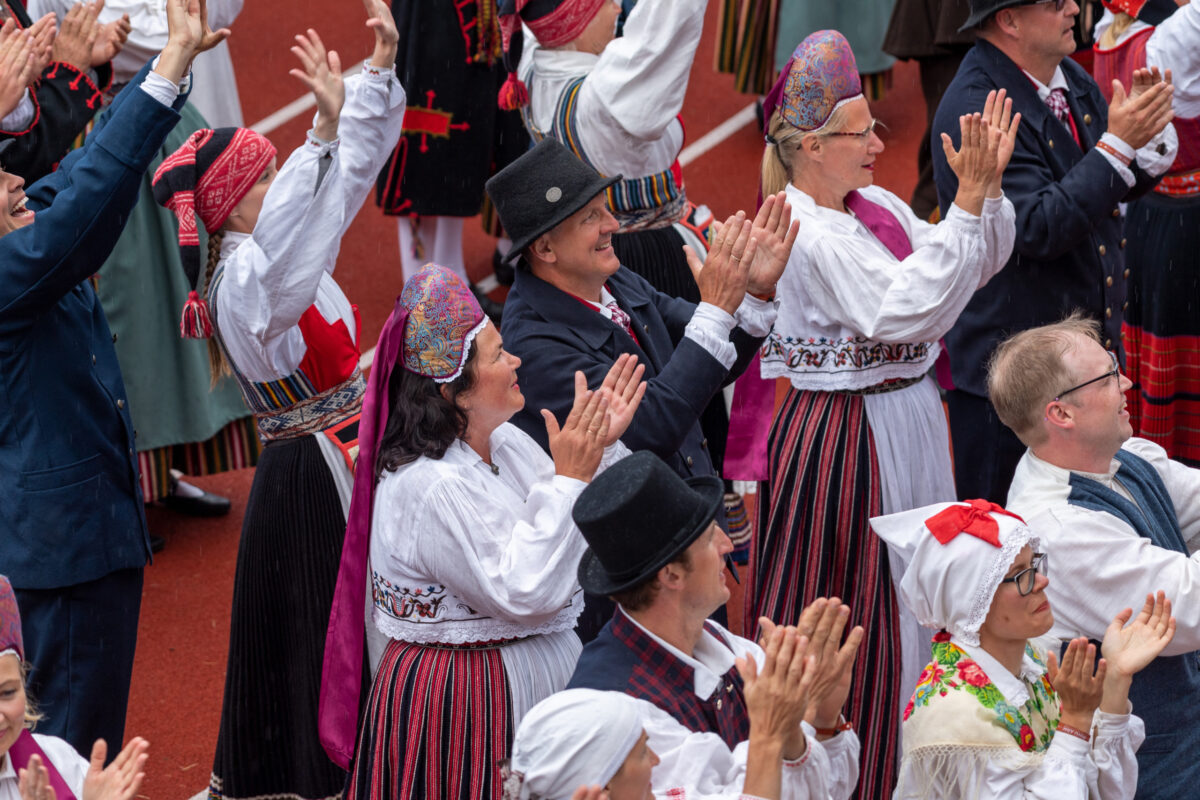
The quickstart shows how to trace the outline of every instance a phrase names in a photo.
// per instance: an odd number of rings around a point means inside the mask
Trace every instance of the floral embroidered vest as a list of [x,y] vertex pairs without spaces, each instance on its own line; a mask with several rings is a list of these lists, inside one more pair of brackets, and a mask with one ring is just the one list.
[[934,636],[932,648],[933,660],[922,673],[913,696],[904,712],[904,752],[935,742],[943,732],[947,740],[959,744],[1006,745],[1027,753],[1041,754],[1048,748],[1057,726],[1060,713],[1058,698],[1044,673],[1044,660],[1042,654],[1027,644],[1026,653],[1043,671],[1041,679],[1027,684],[1029,700],[1020,707],[1010,704],[977,662],[951,641],[948,633],[943,632]]

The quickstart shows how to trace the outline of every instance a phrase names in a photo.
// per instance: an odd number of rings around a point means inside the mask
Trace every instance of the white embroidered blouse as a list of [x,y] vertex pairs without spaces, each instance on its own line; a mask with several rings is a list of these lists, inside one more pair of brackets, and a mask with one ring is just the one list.
[[251,381],[264,382],[285,378],[297,369],[307,350],[297,321],[314,304],[328,323],[343,322],[354,341],[358,336],[353,308],[333,277],[341,239],[356,215],[400,135],[406,96],[393,70],[382,71],[364,65],[363,74],[345,81],[346,101],[339,120],[339,139],[324,143],[310,132],[305,143],[295,150],[280,169],[266,194],[253,234],[226,232],[220,249],[224,275],[214,299],[220,336],[236,368]]
[[917,218],[900,198],[876,185],[859,190],[863,197],[889,210],[908,234],[914,252],[901,262],[852,214],[818,206],[810,196],[789,184],[785,193],[801,229],[777,289],[778,319],[762,348],[761,367],[763,378],[785,377],[801,390],[840,391],[863,389],[887,380],[919,377],[932,366],[940,350],[938,341],[952,326],[972,295],[1004,266],[1012,250],[1015,234],[1013,205],[1007,198],[985,199],[982,216],[976,217],[954,205],[942,222],[934,226]]
[[[374,624],[380,632],[391,638],[409,642],[458,644],[524,637],[572,629],[584,604],[575,573],[587,545],[571,518],[572,503],[587,484],[555,473],[553,462],[533,439],[509,422],[493,431],[490,441],[493,469],[462,440],[454,441],[441,459],[422,457],[382,476],[376,488],[370,546]],[[607,450],[601,468],[630,452],[619,442]]]

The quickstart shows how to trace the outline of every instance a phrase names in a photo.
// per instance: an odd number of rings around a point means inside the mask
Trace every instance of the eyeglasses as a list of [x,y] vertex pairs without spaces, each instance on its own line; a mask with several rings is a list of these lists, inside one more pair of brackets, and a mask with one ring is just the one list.
[[1040,5],[1054,3],[1054,8],[1055,12],[1061,12],[1064,8],[1066,4],[1066,0],[1034,0],[1036,1],[1026,3],[1026,5]]
[[1030,567],[1019,572],[1012,577],[1001,579],[1000,584],[1014,583],[1020,596],[1026,596],[1032,593],[1036,584],[1037,574],[1048,575],[1048,561],[1045,553],[1033,553]]
[[1097,382],[1103,381],[1111,377],[1119,375],[1120,371],[1119,362],[1116,353],[1111,351],[1107,351],[1112,363],[1113,368],[1109,371],[1099,376],[1067,389],[1061,392],[1054,397],[1054,401],[1059,401],[1063,396]]
[[843,131],[829,132],[822,134],[823,136],[855,137],[864,142],[868,140],[870,136],[875,130],[877,126],[881,126],[884,130],[888,129],[886,125],[882,123],[877,119],[873,118],[869,126],[865,129],[861,131]]

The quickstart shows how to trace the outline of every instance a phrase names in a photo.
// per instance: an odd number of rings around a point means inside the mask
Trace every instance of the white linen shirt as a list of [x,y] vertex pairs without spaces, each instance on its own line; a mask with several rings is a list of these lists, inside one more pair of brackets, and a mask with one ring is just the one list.
[[700,38],[707,0],[656,0],[637,4],[626,21],[623,35],[609,42],[601,54],[559,49],[546,49],[534,43],[531,34],[518,72],[530,91],[530,111],[535,127],[548,135],[556,115],[561,94],[568,83],[586,74],[576,105],[578,145],[601,174],[636,178],[664,171],[673,164],[684,142],[683,128],[677,117],[681,110],[691,68]]
[[[587,545],[571,518],[571,509],[585,482],[555,474],[553,461],[530,436],[508,422],[493,431],[490,441],[493,469],[461,439],[455,440],[441,459],[422,457],[391,472],[384,472],[376,488],[370,544],[373,601],[372,618],[378,631],[391,638],[408,642],[458,644],[529,636],[573,629],[584,602],[575,574]],[[601,469],[629,453],[619,442],[606,450]]]
[[[1147,594],[1162,589],[1173,602],[1172,610],[1177,622],[1176,634],[1163,653],[1169,657],[1200,650],[1200,528],[1200,471],[1169,459],[1163,447],[1141,438],[1130,438],[1121,448],[1146,460],[1160,475],[1171,497],[1183,537],[1191,556],[1155,546],[1115,515],[1068,504],[1070,471],[1050,464],[1027,450],[1018,464],[1005,507],[1022,517],[1046,544],[1053,560],[1054,576],[1047,590],[1056,619],[1051,634],[1062,640],[1082,636],[1099,639],[1115,615],[1126,607],[1140,608]],[[1109,472],[1103,475],[1079,473],[1129,497],[1114,476],[1120,463],[1113,458]]]
[[914,252],[901,262],[855,216],[817,205],[810,196],[789,183],[785,195],[801,228],[777,288],[778,319],[762,350],[761,369],[763,378],[787,377],[800,390],[841,391],[866,388],[886,380],[920,376],[931,367],[940,350],[937,340],[950,329],[973,294],[1003,267],[1011,253],[1015,236],[1013,205],[1006,197],[985,199],[981,218],[952,205],[944,221],[934,226],[917,218],[904,201],[880,187],[870,186],[859,191],[863,197],[889,210],[907,233]]
[[229,356],[241,374],[255,383],[277,380],[294,372],[308,350],[297,321],[314,304],[327,322],[343,321],[353,340],[358,336],[352,307],[332,276],[343,236],[364,201],[386,159],[399,138],[406,96],[392,69],[379,70],[364,66],[363,74],[345,81],[346,100],[339,120],[339,139],[324,143],[310,132],[305,143],[291,154],[268,189],[252,234],[227,232],[222,242],[221,259],[225,272],[215,296],[218,330]]
[[[84,780],[90,763],[64,740],[57,737],[34,733],[33,737],[78,800],[82,800]],[[19,779],[8,753],[0,754],[0,800],[23,800],[19,787]]]
[[[651,774],[656,796],[697,800],[739,796],[745,779],[748,742],[742,741],[731,751],[718,734],[690,730],[665,711],[646,700],[634,698],[639,707],[649,746],[661,760]],[[817,742],[814,730],[802,722],[807,747],[805,755],[796,761],[783,763],[781,800],[846,800],[852,793],[858,781],[860,742],[853,731],[842,732],[823,742]],[[656,642],[693,669],[696,695],[704,700],[710,697],[724,674],[734,667],[736,658],[749,654],[762,667],[766,656],[757,644],[733,634],[710,620],[730,647],[723,645],[706,628],[690,657],[644,627],[618,605],[618,611]]]
[[[1115,715],[1096,710],[1093,718],[1091,743],[1069,734],[1055,734],[1037,768],[1021,770],[994,760],[984,760],[981,791],[973,800],[1115,800],[1132,799],[1136,791],[1138,772],[1135,752],[1145,739],[1144,724],[1133,714]],[[1009,704],[1019,708],[1030,699],[1027,683],[1040,680],[1045,671],[1026,654],[1023,658],[1020,677],[1015,676],[982,647],[968,645],[953,637],[950,641],[976,662]],[[908,772],[902,762],[893,800],[958,800],[957,796],[926,795],[918,776]],[[946,769],[968,772],[978,770],[981,764],[973,759],[960,759]],[[1035,642],[1035,646],[1057,648],[1058,640],[1044,639]],[[952,785],[967,786],[976,775],[966,774]]]

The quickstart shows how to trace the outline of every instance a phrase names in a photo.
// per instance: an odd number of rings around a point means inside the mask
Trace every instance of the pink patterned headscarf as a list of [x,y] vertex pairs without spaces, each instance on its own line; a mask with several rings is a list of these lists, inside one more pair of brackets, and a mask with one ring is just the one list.
[[444,384],[460,376],[475,335],[487,324],[487,319],[467,285],[458,275],[445,267],[429,264],[407,281],[380,333],[364,399],[359,426],[359,450],[345,537],[325,645],[318,717],[319,739],[331,760],[348,770],[354,752],[363,658],[367,568],[375,484],[374,470],[376,455],[389,417],[388,386],[396,365]]
[[8,650],[14,651],[20,660],[24,660],[24,654],[21,619],[14,591],[7,577],[0,575],[0,652]]
[[825,125],[838,106],[862,96],[861,80],[851,48],[843,34],[834,30],[822,30],[809,35],[796,48],[785,72],[780,78],[782,89],[779,105],[780,114],[788,123],[805,132],[818,130]]

